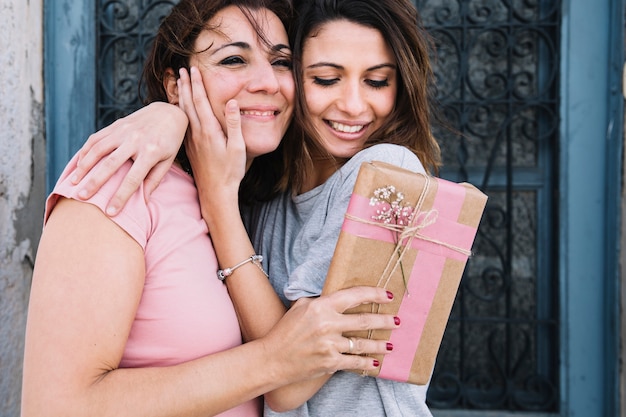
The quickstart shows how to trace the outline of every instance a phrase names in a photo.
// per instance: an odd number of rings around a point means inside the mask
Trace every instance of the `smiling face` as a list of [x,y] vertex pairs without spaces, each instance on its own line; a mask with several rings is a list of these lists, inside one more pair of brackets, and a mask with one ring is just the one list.
[[231,99],[237,100],[241,114],[242,131],[249,159],[273,151],[279,144],[291,120],[295,90],[291,67],[291,58],[287,35],[284,27],[276,15],[265,9],[251,12],[267,41],[261,39],[248,19],[238,7],[230,6],[220,11],[207,24],[212,27],[216,26],[218,30],[204,30],[198,37],[195,43],[196,54],[190,59],[190,65],[198,67],[202,75],[206,91],[214,113],[225,132],[225,104]]
[[362,149],[372,133],[382,125],[393,110],[397,91],[397,72],[394,54],[378,30],[344,20],[338,20],[324,24],[314,34],[306,40],[302,51],[303,89],[309,116],[322,142],[324,149],[337,158],[349,158]]

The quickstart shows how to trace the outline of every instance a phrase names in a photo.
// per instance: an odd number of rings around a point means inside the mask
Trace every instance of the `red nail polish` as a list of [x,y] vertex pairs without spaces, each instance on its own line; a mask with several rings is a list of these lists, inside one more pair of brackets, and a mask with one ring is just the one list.
[[400,325],[401,321],[399,317],[395,316],[397,317],[394,317],[394,322],[396,326]]
[[389,300],[390,298],[390,300],[394,298],[394,296],[392,292],[388,291],[387,292],[387,296]]
[[392,351],[393,349],[393,344],[389,342],[388,343],[387,341],[386,346],[387,351]]
[[380,364],[378,360],[374,359],[373,361],[373,365],[374,367],[378,367],[379,365]]

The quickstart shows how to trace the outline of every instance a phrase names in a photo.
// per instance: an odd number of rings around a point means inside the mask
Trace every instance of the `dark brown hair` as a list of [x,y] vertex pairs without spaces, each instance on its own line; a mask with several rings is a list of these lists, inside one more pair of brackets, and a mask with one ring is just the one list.
[[417,155],[427,171],[436,173],[440,164],[440,149],[431,132],[434,109],[434,78],[430,62],[431,41],[421,24],[421,20],[413,4],[407,0],[311,0],[303,2],[298,11],[298,21],[292,26],[291,39],[295,80],[298,93],[296,97],[294,135],[285,138],[283,145],[285,169],[280,182],[280,189],[297,191],[304,181],[305,167],[312,165],[312,155],[322,155],[331,158],[323,148],[308,113],[305,98],[302,93],[303,80],[302,57],[303,47],[307,39],[326,23],[339,20],[345,20],[378,30],[392,49],[398,68],[398,90],[394,108],[387,120],[368,140],[366,146],[382,143],[391,143],[405,146]]
[[[167,70],[172,69],[177,77],[180,68],[189,68],[190,57],[199,51],[194,51],[194,44],[200,34],[204,30],[219,30],[219,27],[212,27],[208,25],[208,21],[224,8],[231,6],[237,6],[247,18],[262,40],[267,41],[259,25],[250,12],[266,9],[274,13],[280,20],[288,31],[293,15],[290,2],[286,0],[180,0],[171,10],[161,23],[143,67],[140,89],[140,93],[143,103],[147,104],[157,101],[168,101],[167,93],[164,84]],[[177,159],[189,173],[191,168],[184,150],[184,145],[179,151]],[[145,90],[145,98],[141,92]]]

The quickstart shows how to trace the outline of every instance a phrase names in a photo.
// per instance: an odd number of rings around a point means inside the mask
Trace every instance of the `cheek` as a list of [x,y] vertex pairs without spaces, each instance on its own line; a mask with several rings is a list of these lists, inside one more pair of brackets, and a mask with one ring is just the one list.
[[319,116],[322,112],[326,105],[329,100],[329,96],[330,92],[324,94],[317,89],[317,88],[305,86],[303,90],[304,94],[305,100],[308,110],[310,116]]
[[[224,98],[219,96],[219,94],[212,94],[207,94],[209,100],[210,108],[213,114],[217,120],[225,133],[226,126],[225,115],[225,102]],[[203,118],[202,114],[198,114],[198,117]],[[198,111],[197,107],[195,111]]]
[[295,83],[293,77],[290,75],[285,75],[285,77],[281,78],[281,90],[283,95],[288,102],[289,106],[293,106],[295,101]]
[[[225,106],[229,99],[235,98],[235,93],[233,89],[216,88],[216,86],[226,86],[233,85],[232,80],[225,80],[216,82],[217,78],[210,75],[204,76],[203,77],[205,92],[209,102],[211,110],[222,127],[224,129],[226,125],[224,116],[225,112]],[[224,79],[220,76],[220,80]]]
[[390,90],[381,95],[374,100],[375,106],[375,112],[379,118],[384,118],[390,115],[395,105],[396,95],[396,89]]
[[202,72],[203,83],[206,93],[212,104],[226,103],[229,100],[235,97],[241,92],[245,85],[245,81],[241,77],[225,71],[207,71]]

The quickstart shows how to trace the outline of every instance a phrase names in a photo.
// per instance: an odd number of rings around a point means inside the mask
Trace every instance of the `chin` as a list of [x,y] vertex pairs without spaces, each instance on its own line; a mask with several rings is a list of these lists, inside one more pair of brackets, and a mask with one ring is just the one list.
[[279,146],[283,136],[275,132],[265,133],[257,129],[250,132],[242,131],[243,136],[246,144],[247,153],[250,154],[260,155],[271,152]]
[[363,149],[363,145],[358,147],[346,149],[335,149],[330,152],[335,158],[346,159],[352,158],[353,156]]
[[265,143],[251,144],[247,146],[247,154],[252,155],[259,156],[270,153],[277,149],[280,142],[278,141],[274,143],[263,142]]

